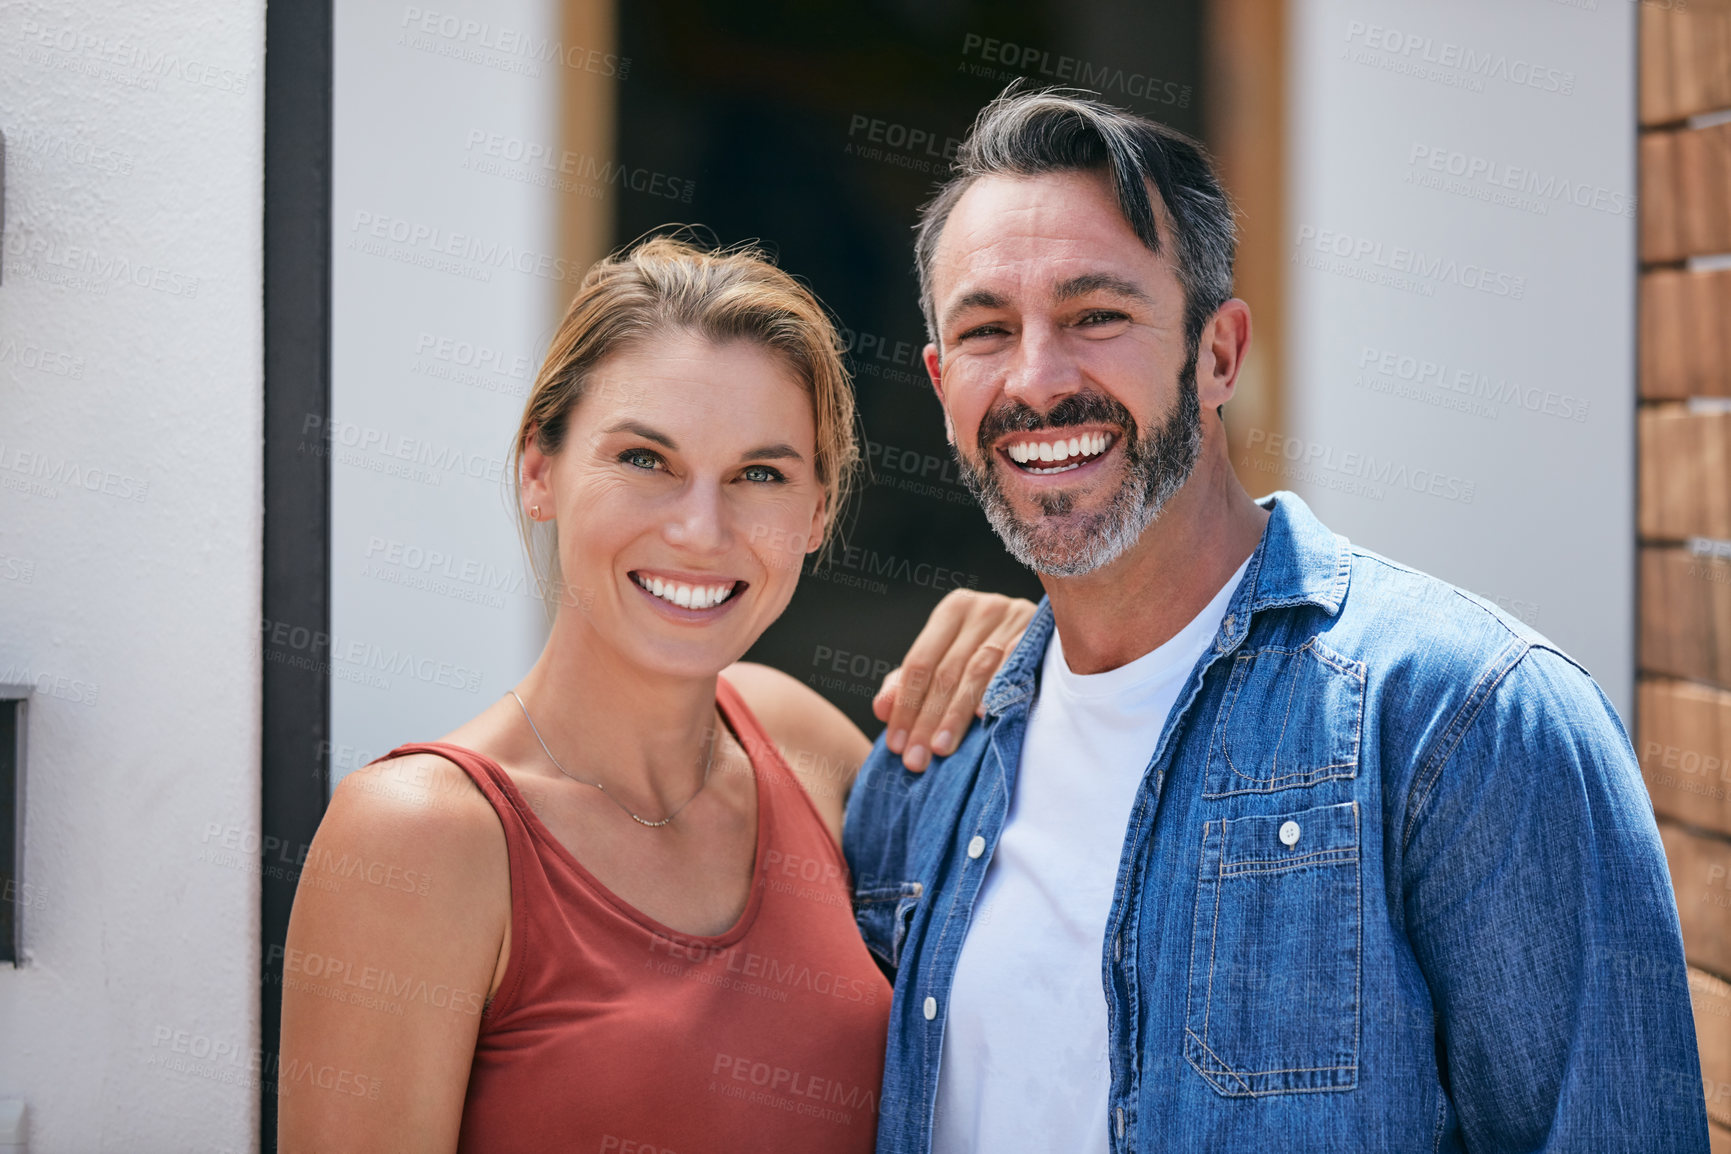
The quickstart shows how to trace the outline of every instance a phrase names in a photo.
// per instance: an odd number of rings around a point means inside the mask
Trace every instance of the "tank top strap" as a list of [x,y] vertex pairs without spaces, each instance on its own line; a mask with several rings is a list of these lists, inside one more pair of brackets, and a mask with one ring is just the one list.
[[442,742],[405,743],[376,760],[381,761],[416,754],[431,754],[456,764],[472,781],[498,814],[509,840],[529,842],[529,830],[525,819],[526,801],[504,770],[492,759],[464,747]]
[[[760,783],[759,796],[778,812],[771,828],[780,823],[786,823],[781,836],[792,836],[809,847],[819,843],[839,862],[846,862],[806,789],[805,783],[789,767],[778,748],[736,688],[723,678],[717,677],[717,704],[750,758]],[[780,800],[790,794],[797,795],[797,800],[784,803]]]

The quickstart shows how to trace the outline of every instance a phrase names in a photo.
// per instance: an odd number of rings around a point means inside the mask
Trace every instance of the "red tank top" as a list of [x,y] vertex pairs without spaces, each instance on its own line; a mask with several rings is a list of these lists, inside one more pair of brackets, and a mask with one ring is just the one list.
[[464,1107],[459,1151],[492,1154],[584,1151],[641,1154],[840,1154],[873,1151],[891,991],[856,931],[845,862],[803,789],[734,688],[718,679],[717,704],[751,759],[757,796],[757,844],[753,888],[739,922],[720,936],[695,936],[672,931],[624,902],[590,874],[540,822],[502,767],[475,752],[442,743],[406,745],[386,756],[431,752],[462,766],[496,810],[506,836],[511,882],[511,945],[501,985],[483,1014]]

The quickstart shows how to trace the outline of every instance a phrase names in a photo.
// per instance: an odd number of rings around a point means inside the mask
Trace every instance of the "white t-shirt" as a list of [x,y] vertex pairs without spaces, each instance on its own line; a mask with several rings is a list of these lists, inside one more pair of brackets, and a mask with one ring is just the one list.
[[1038,694],[1028,722],[1013,798],[959,957],[944,1029],[933,1144],[935,1154],[1030,1151],[1107,1152],[1110,1076],[1107,1015],[1102,974],[1104,936],[1130,811],[1165,721],[1191,671],[1216,635],[1248,560],[1194,619],[1166,643],[1120,668],[1087,676],[1070,671],[1055,629],[1044,658]]

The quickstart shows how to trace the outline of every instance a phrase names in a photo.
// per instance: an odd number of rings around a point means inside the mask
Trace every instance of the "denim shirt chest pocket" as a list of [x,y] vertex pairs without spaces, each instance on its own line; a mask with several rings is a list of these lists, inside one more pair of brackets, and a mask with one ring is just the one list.
[[1357,1084],[1360,1007],[1361,921],[1360,814],[1357,801],[1287,812],[1207,821],[1203,825],[1191,948],[1184,1044],[1185,1060],[1219,1095],[1232,1098],[1353,1089]]
[[1204,821],[1201,833],[1184,1037],[1185,1060],[1219,1095],[1232,1098],[1353,1089],[1357,1086],[1361,949],[1360,811],[1356,801],[1318,806],[1314,786],[1358,777],[1366,678],[1366,664],[1341,657],[1312,636],[1292,645],[1269,645],[1235,656],[1208,745],[1203,780],[1203,799],[1259,808],[1285,802],[1274,811]]

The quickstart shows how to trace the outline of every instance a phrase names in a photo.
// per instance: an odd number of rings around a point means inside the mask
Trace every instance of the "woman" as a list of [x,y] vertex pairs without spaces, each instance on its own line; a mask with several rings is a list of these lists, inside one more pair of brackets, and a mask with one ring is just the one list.
[[[437,743],[404,746],[340,783],[307,858],[286,947],[279,1143],[284,1151],[871,1151],[890,991],[855,932],[839,839],[844,796],[870,743],[840,712],[794,678],[737,660],[789,604],[804,556],[829,540],[855,459],[852,398],[828,317],[799,284],[751,252],[709,253],[660,237],[592,269],[561,324],[523,415],[513,456],[530,552],[546,557],[559,598],[545,651],[512,693]],[[876,705],[905,745],[949,750],[988,677],[1026,623],[1033,606],[997,596],[950,595],[909,653],[908,678],[956,690]]]

